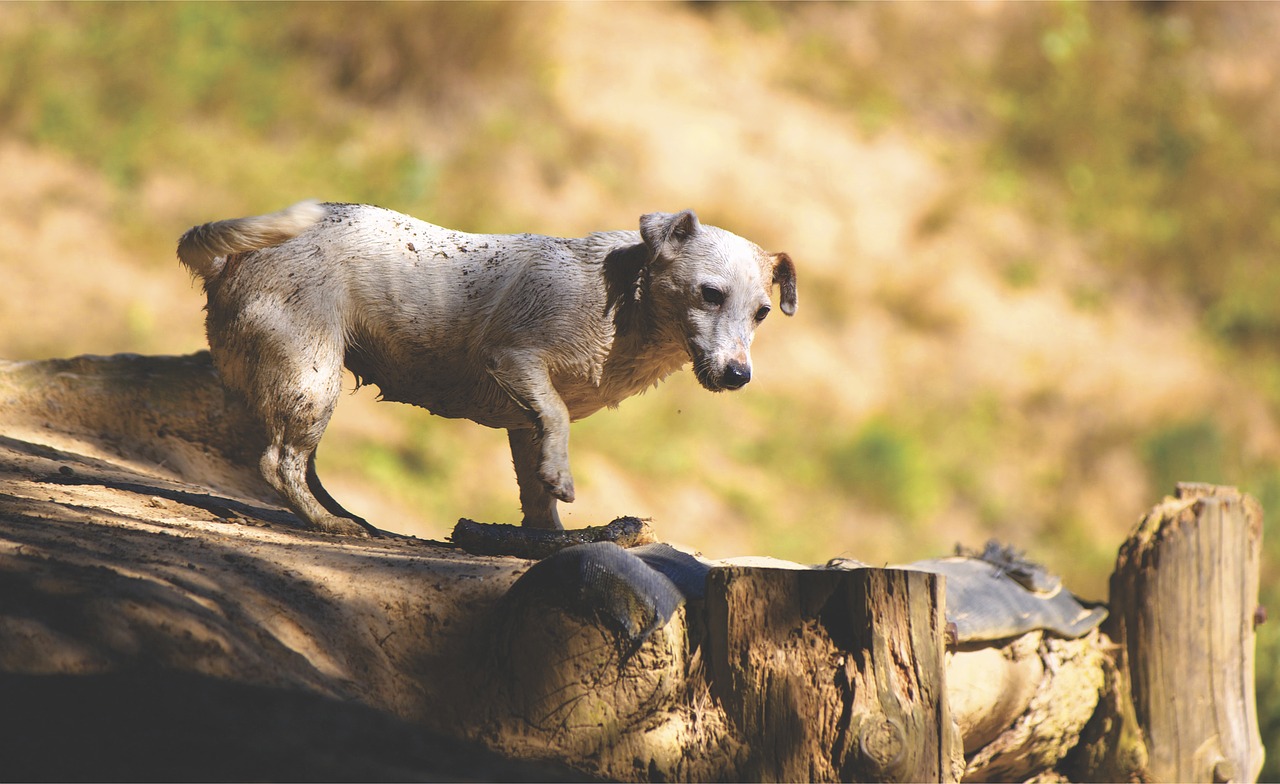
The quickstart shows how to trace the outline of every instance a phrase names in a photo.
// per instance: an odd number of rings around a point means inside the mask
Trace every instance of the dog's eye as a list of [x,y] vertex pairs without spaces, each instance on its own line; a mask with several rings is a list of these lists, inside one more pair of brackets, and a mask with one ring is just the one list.
[[725,295],[723,291],[710,285],[701,285],[701,294],[704,301],[708,304],[714,306],[719,306],[723,304],[725,300]]
[[770,306],[766,305],[760,307],[755,314],[755,321],[758,323],[763,321],[768,315],[771,310]]

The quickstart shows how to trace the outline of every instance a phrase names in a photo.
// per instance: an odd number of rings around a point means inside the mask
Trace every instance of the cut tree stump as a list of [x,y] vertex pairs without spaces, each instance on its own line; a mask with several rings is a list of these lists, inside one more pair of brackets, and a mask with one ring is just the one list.
[[940,576],[916,571],[871,569],[831,571],[729,567],[713,569],[708,578],[706,614],[713,689],[750,752],[744,772],[747,779],[769,781],[955,781],[963,770],[960,740],[948,709],[945,691],[944,600]]
[[1121,548],[1111,583],[1110,609],[1113,638],[1121,644],[1136,715],[1147,741],[1150,779],[1161,781],[1204,782],[1253,781],[1261,770],[1264,752],[1257,724],[1254,675],[1255,618],[1259,588],[1262,512],[1255,500],[1231,488],[1200,484],[1179,484],[1175,497],[1156,507]]

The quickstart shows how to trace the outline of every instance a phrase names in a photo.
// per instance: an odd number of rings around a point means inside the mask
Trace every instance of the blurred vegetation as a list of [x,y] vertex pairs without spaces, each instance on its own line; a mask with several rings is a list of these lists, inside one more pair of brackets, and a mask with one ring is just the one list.
[[[929,237],[951,230],[968,202],[1010,206],[1036,225],[1078,237],[1104,278],[1071,285],[1071,302],[1082,311],[1106,313],[1112,292],[1129,288],[1190,304],[1226,368],[1267,398],[1272,418],[1280,414],[1280,58],[1247,46],[1250,8],[1232,4],[1020,4],[980,14],[928,5],[745,4],[669,8],[786,48],[771,75],[778,88],[817,102],[868,137],[905,132],[964,174],[917,229]],[[621,199],[638,153],[608,136],[564,120],[550,94],[557,58],[539,31],[557,7],[478,2],[426,4],[6,4],[0,8],[0,134],[71,156],[117,187],[116,219],[151,263],[171,265],[172,237],[152,238],[147,215],[129,208],[146,178],[172,170],[203,185],[218,215],[245,214],[311,195],[377,203],[469,230],[527,231],[536,209],[504,194],[513,154],[523,152],[550,183],[572,168]],[[1097,587],[1110,568],[1117,541],[1101,541],[1074,493],[1106,468],[1109,455],[1133,456],[1152,494],[1185,479],[1237,483],[1280,515],[1280,454],[1241,450],[1241,422],[1222,411],[1196,411],[1141,426],[1117,419],[1081,419],[1061,455],[1041,455],[1040,435],[1064,405],[1051,388],[1012,403],[990,390],[915,389],[848,427],[832,427],[825,401],[743,395],[734,411],[673,381],[678,409],[647,396],[628,403],[641,417],[596,416],[575,426],[580,443],[627,444],[609,455],[618,466],[659,486],[691,478],[717,496],[772,553],[802,559],[830,557],[830,537],[851,536],[861,512],[898,521],[908,537],[945,537],[932,522],[949,509],[969,510],[988,533],[1071,555],[1056,567]],[[433,516],[447,517],[465,492],[477,517],[511,514],[481,491],[488,478],[462,475],[452,455],[476,448],[480,437],[415,414],[399,429],[325,458]],[[945,340],[960,316],[935,302],[928,281],[885,281],[870,295],[905,331]],[[1270,757],[1262,778],[1280,780],[1280,680],[1268,664],[1280,655],[1280,623],[1260,627],[1259,704]],[[857,318],[843,289],[820,276],[805,278],[806,317],[835,332]],[[1036,258],[1019,255],[993,261],[1009,289],[1033,291],[1051,279]],[[1263,603],[1280,608],[1280,535],[1266,541]],[[990,467],[1002,461],[1018,463],[1025,488],[1015,495]]]
[[[1213,33],[1218,19],[1207,9],[1185,8],[1139,12],[1123,7],[1092,8],[1070,4],[1055,7],[1048,26],[1007,40],[997,60],[1005,65],[994,73],[990,110],[1000,125],[990,153],[991,168],[1042,177],[1053,187],[1043,198],[1062,199],[1073,227],[1098,239],[1096,257],[1121,273],[1172,287],[1198,304],[1206,328],[1241,359],[1263,353],[1272,364],[1280,351],[1280,269],[1276,264],[1280,240],[1280,149],[1275,99],[1245,90],[1225,90],[1210,83],[1205,73],[1206,48],[1231,44]],[[1272,400],[1280,403],[1280,387],[1267,384]]]
[[834,444],[823,462],[828,468],[831,482],[871,504],[908,522],[917,522],[929,516],[939,504],[941,491],[939,479],[932,467],[927,446],[914,431],[882,419],[874,419],[866,423],[848,442]]
[[[475,225],[501,220],[501,201],[486,195],[496,173],[484,170],[494,150],[512,142],[513,113],[520,112],[523,132],[543,135],[543,146],[569,148],[539,98],[542,58],[517,6],[495,3],[384,4],[374,12],[362,4],[326,3],[301,11],[289,2],[236,5],[196,3],[14,5],[4,10],[7,30],[0,37],[0,128],[21,139],[63,150],[118,184],[125,202],[144,175],[174,169],[214,190],[245,195],[247,209],[269,209],[300,194],[341,194],[346,201],[385,203]],[[412,134],[413,124],[388,125],[378,108],[430,114],[430,123],[444,130],[484,108],[496,96],[506,96],[505,109],[468,126],[472,144],[443,154]]]

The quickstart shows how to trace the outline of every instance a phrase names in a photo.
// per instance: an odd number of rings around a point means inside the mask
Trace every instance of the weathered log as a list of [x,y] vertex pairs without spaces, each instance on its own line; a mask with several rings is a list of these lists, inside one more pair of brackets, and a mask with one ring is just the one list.
[[1002,643],[981,643],[962,646],[948,655],[947,684],[949,702],[962,738],[966,755],[972,755],[993,742],[1027,711],[1039,685],[1046,675],[1040,649],[1044,636],[1037,632]]
[[1079,742],[1056,767],[1069,781],[1141,782],[1150,780],[1146,744],[1135,714],[1128,683],[1116,660],[1117,648],[1104,633],[1098,633],[1102,643],[1100,647],[1106,655],[1102,657],[1103,684],[1097,709],[1081,733]]
[[279,503],[279,497],[261,477],[256,466],[266,440],[222,390],[208,351],[182,356],[150,356],[123,354],[21,362],[0,361],[0,422],[9,436],[30,434],[41,443],[51,437],[69,436],[83,454],[130,460],[161,476],[198,482],[201,486],[253,499]]
[[1047,663],[1026,709],[1002,733],[969,756],[964,781],[1019,781],[1056,769],[1075,747],[1097,706],[1104,679],[1103,654],[1095,631],[1090,636],[1074,640],[1036,639],[1039,635],[1028,635],[1017,642],[1031,649]]
[[1176,495],[1149,513],[1121,548],[1111,583],[1111,634],[1122,646],[1123,670],[1132,689],[1135,712],[1147,741],[1150,778],[1162,781],[1206,782],[1247,781],[1258,777],[1264,752],[1257,726],[1254,677],[1255,621],[1259,585],[1262,511],[1254,499],[1231,488],[1199,484],[1179,484]]
[[748,779],[778,781],[953,781],[963,768],[959,741],[946,701],[944,662],[944,600],[938,575],[902,570],[809,571],[731,567],[712,570],[707,582],[707,631],[714,690],[750,751],[744,771]]
[[582,592],[564,591],[563,574],[531,579],[547,562],[469,555],[449,546],[409,539],[355,541],[307,533],[255,476],[255,433],[224,398],[204,354],[191,357],[119,357],[0,364],[0,705],[0,755],[7,777],[36,778],[604,778],[630,780],[935,780],[1055,777],[1090,780],[1251,778],[1261,760],[1252,690],[1252,620],[1261,514],[1252,500],[1224,489],[1182,488],[1182,498],[1157,507],[1122,551],[1113,587],[1113,623],[1106,633],[1062,641],[1037,633],[946,648],[943,577],[898,569],[713,568],[706,596],[682,607],[588,582]]
[[[625,663],[600,643],[609,633],[588,622],[551,624],[552,612],[513,615],[526,635],[497,658],[495,640],[513,621],[502,600],[530,562],[521,559],[482,557],[411,539],[351,540],[298,531],[287,512],[57,449],[0,436],[0,702],[0,756],[8,772],[27,778],[136,778],[237,778],[449,778],[494,775],[522,778],[593,776],[631,779],[636,758],[645,762],[641,778],[675,777],[646,754],[651,745],[669,761],[672,743],[650,741],[653,725],[667,723],[680,739],[673,760],[707,740],[684,728],[669,695],[684,696],[685,647],[681,612]],[[556,712],[557,681],[581,697],[578,710]],[[527,741],[552,725],[568,728],[537,751]],[[162,756],[148,759],[134,733],[143,731]],[[127,699],[138,713],[100,702]],[[616,718],[602,723],[576,718],[608,714]],[[588,689],[610,679],[620,689]],[[60,754],[67,745],[80,750],[73,758]]]

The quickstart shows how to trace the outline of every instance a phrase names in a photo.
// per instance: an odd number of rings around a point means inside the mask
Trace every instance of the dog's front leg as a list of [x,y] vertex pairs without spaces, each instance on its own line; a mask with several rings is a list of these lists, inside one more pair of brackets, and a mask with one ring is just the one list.
[[531,413],[534,427],[527,431],[508,431],[520,486],[526,526],[560,528],[554,508],[555,498],[568,503],[574,501],[574,487],[568,459],[569,411],[549,378],[545,363],[533,352],[509,351],[494,356],[489,365],[490,374],[518,405]]
[[557,510],[557,501],[541,478],[542,448],[535,428],[508,429],[508,434],[520,495],[524,527],[557,530],[563,529]]

